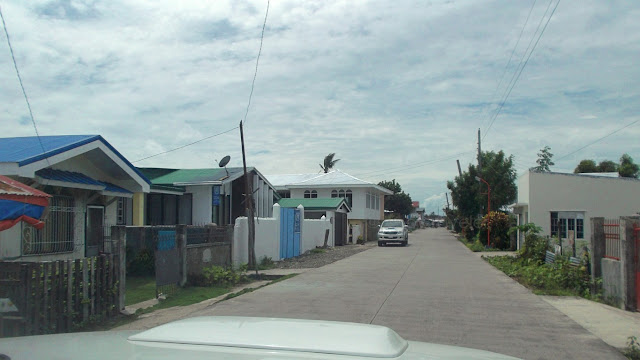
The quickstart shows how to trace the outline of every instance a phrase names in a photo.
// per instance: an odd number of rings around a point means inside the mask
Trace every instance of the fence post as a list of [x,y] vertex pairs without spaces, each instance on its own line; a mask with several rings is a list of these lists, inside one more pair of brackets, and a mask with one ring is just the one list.
[[114,226],[112,229],[112,247],[115,241],[117,251],[115,253],[117,256],[116,268],[118,284],[118,290],[117,309],[120,311],[125,309],[126,289],[126,254],[127,232],[125,226]]
[[604,217],[595,217],[591,219],[591,274],[593,282],[597,278],[602,277],[602,267],[601,263],[603,256],[604,258],[606,244],[604,230]]
[[185,286],[187,281],[187,254],[186,250],[187,236],[187,225],[176,225],[176,243],[180,260],[180,271],[181,279],[179,283],[180,286]]
[[635,274],[635,265],[634,260],[636,249],[634,235],[634,223],[636,224],[640,221],[640,217],[620,217],[620,237],[621,255],[623,294],[624,306],[626,310],[635,311],[637,306],[636,299]]

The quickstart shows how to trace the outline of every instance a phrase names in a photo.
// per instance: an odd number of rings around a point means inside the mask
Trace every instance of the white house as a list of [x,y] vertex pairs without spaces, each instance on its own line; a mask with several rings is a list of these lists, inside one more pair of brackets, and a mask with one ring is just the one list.
[[384,195],[393,195],[393,192],[383,187],[357,178],[338,170],[333,170],[328,173],[308,174],[268,175],[269,180],[283,198],[345,198],[351,210],[347,215],[349,227],[349,242],[355,242],[361,234],[366,240],[376,235],[372,231],[377,231],[377,227],[384,218]]
[[[517,203],[511,206],[517,216],[518,224],[534,223],[542,228],[542,235],[557,237],[558,233],[563,240],[563,246],[569,244],[569,238],[573,233],[577,250],[590,243],[591,231],[589,219],[593,217],[615,218],[633,215],[640,211],[640,180],[631,178],[613,177],[608,175],[600,176],[593,174],[576,174],[528,171],[518,178],[518,198]],[[523,244],[522,234],[518,236],[518,249]]]
[[108,245],[105,241],[111,225],[132,223],[134,206],[132,200],[134,196],[149,192],[150,181],[104,139],[97,135],[72,135],[68,136],[55,136],[0,138],[0,174],[5,175],[51,195],[44,229],[37,230],[24,222],[0,233],[0,260],[35,261],[73,259],[96,255]]

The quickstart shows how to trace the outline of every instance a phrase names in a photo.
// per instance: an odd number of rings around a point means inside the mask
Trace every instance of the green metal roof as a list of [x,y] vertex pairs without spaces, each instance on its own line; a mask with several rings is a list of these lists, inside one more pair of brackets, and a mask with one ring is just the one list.
[[281,207],[290,208],[294,208],[302,205],[305,210],[336,210],[344,205],[347,210],[350,211],[350,209],[344,198],[282,198],[278,203]]
[[227,171],[228,171],[230,177],[232,178],[239,173],[243,173],[243,168],[238,167],[236,168],[228,168],[226,172],[224,168],[192,169],[180,169],[152,179],[152,184],[168,184],[170,185],[184,183],[197,183],[214,182],[226,180],[228,176]]
[[151,187],[152,192],[154,191],[152,190],[163,191],[167,191],[180,192],[184,193],[186,191],[185,187],[181,186],[166,185],[156,184],[152,184]]
[[177,171],[177,169],[157,168],[140,168],[139,166],[138,170],[149,179],[152,180],[159,177],[167,174],[173,172]]

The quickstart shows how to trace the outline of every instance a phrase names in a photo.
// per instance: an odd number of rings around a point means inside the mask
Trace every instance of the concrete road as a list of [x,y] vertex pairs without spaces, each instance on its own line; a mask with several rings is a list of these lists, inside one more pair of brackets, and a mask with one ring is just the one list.
[[375,248],[326,266],[312,270],[291,279],[193,313],[192,316],[219,315],[261,316],[316,319],[370,323],[391,327],[407,339],[468,347],[492,351],[526,359],[625,359],[621,354],[559,311],[472,253],[444,229],[423,229],[410,234],[410,246]]

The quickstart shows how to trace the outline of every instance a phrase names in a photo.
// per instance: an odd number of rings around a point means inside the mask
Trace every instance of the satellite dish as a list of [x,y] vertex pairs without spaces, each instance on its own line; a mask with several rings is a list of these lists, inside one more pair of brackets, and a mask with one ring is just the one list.
[[230,160],[230,156],[227,155],[221,159],[219,163],[219,167],[224,167],[228,164]]

